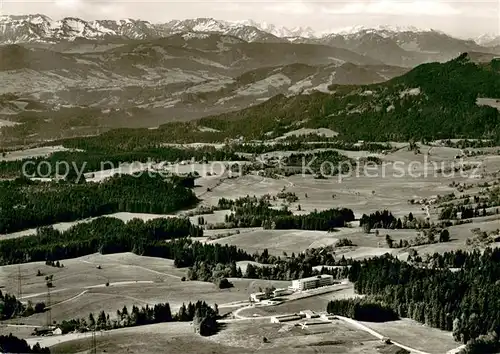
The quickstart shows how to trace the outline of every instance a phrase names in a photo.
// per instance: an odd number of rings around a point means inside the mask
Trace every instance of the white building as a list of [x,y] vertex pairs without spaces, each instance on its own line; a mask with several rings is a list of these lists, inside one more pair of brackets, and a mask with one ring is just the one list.
[[279,289],[275,289],[273,292],[273,296],[276,297],[287,295],[289,295],[291,292],[286,288],[281,288]]
[[254,293],[250,294],[250,297],[251,301],[258,302],[259,302],[267,297],[265,293],[263,292],[256,292],[258,293]]
[[327,275],[323,274],[323,275],[295,280],[293,280],[291,288],[295,291],[301,291],[306,290],[313,289],[334,284],[334,280],[332,275]]
[[321,317],[313,311],[309,310],[301,310],[300,313],[301,315],[305,316],[306,319],[309,319]]

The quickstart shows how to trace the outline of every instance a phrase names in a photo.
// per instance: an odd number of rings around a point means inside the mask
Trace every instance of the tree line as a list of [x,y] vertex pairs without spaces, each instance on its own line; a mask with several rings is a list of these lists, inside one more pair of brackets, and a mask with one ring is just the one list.
[[284,158],[284,162],[287,168],[291,166],[297,166],[301,168],[297,171],[300,173],[306,173],[324,176],[333,176],[342,173],[349,172],[350,167],[355,166],[355,162],[344,155],[335,150],[325,150],[327,151],[313,152],[294,153],[289,156]]
[[365,232],[369,233],[373,228],[382,229],[405,229],[422,228],[426,228],[430,227],[429,221],[420,220],[414,217],[411,211],[407,216],[405,215],[403,219],[394,217],[392,213],[386,209],[382,211],[377,211],[368,215],[365,214],[364,213],[360,219],[360,225]]
[[385,304],[371,299],[359,298],[351,299],[334,300],[329,302],[326,309],[328,313],[351,318],[361,321],[374,322],[384,322],[398,320],[399,318],[396,312],[391,308]]
[[140,308],[134,305],[130,311],[126,306],[116,311],[116,316],[107,314],[103,310],[96,316],[92,313],[89,314],[88,319],[80,318],[68,320],[64,320],[57,325],[61,330],[63,334],[74,332],[78,332],[82,333],[94,330],[99,331],[105,331],[114,329],[177,321],[185,322],[192,321],[196,332],[204,336],[212,335],[217,331],[218,327],[217,321],[218,313],[217,305],[213,308],[203,301],[198,301],[195,303],[183,304],[179,309],[177,313],[172,314],[169,303],[160,303],[153,306],[146,305]]
[[[126,150],[108,145],[108,141],[102,138],[99,142],[92,143],[92,140],[86,142],[85,138],[78,139],[62,141],[64,145],[72,150],[68,151],[59,151],[51,153],[48,157],[41,157],[10,161],[6,160],[0,161],[0,178],[14,178],[22,176],[24,164],[26,174],[35,177],[54,177],[58,166],[66,162],[69,166],[69,173],[73,174],[78,172],[87,173],[100,171],[104,169],[117,168],[127,163],[172,163],[190,160],[201,162],[216,161],[241,161],[246,159],[238,155],[233,151],[216,149],[215,147],[189,148],[182,148],[158,146],[147,146],[131,150]],[[61,167],[61,173],[67,172]]]
[[273,144],[266,144],[265,142],[257,143],[244,143],[232,144],[228,147],[231,151],[255,154],[263,154],[276,151],[301,151],[327,148],[351,151],[361,151],[380,152],[390,150],[392,149],[391,145],[386,143],[380,143],[364,142],[360,144],[354,142],[344,141],[334,138],[325,138],[314,134],[312,137],[302,136],[292,136],[288,137],[281,142]]
[[272,207],[271,198],[268,194],[260,198],[247,196],[236,200],[220,199],[218,205],[220,209],[229,209],[233,212],[225,217],[226,228],[241,227],[263,227],[266,229],[291,229],[314,230],[325,231],[332,230],[339,227],[344,227],[350,222],[356,220],[352,210],[345,208],[320,211],[314,211],[308,214],[302,215],[295,215],[287,208],[276,209]]
[[139,219],[134,219],[126,223],[118,219],[102,217],[89,222],[77,224],[66,231],[60,232],[51,227],[39,228],[36,235],[0,241],[0,265],[72,258],[79,257],[98,252],[104,254],[131,252],[140,255],[163,258],[173,259],[176,267],[190,267],[198,261],[227,264],[233,262],[245,260],[252,260],[252,256],[234,246],[215,244],[206,244],[191,240],[189,236],[198,237],[203,234],[202,229],[190,223],[188,218],[179,218],[156,219],[145,222]]
[[[425,267],[401,261],[390,255],[359,261],[353,261],[349,270],[349,280],[354,282],[357,293],[374,296],[393,310],[401,317],[407,317],[430,326],[453,332],[454,339],[466,344],[482,335],[498,335],[500,328],[500,291],[497,285],[500,272],[500,249],[488,249],[483,254],[476,252],[471,253],[457,252],[431,256],[432,262]],[[458,266],[461,270],[453,272],[445,268],[452,265]]]
[[126,223],[116,218],[103,217],[90,221],[77,224],[62,233],[52,227],[39,227],[36,234],[15,239],[0,240],[0,265],[29,262],[44,261],[48,260],[53,262],[61,259],[74,258],[97,252],[106,253],[133,252],[140,254],[149,249],[152,254],[156,244],[163,242],[166,248],[172,250],[179,246],[175,243],[165,243],[164,240],[173,240],[191,236],[195,237],[204,235],[202,229],[190,223],[188,218],[162,218],[150,220],[145,222],[140,219],[134,219]]
[[0,291],[0,320],[6,320],[11,319],[17,317],[27,317],[32,315],[36,313],[41,313],[45,311],[46,307],[45,303],[41,302],[34,304],[29,301],[26,305],[22,303],[13,295],[6,293],[5,294]]
[[192,190],[185,187],[182,179],[165,180],[158,174],[144,175],[137,177],[126,175],[113,176],[100,183],[86,182],[79,184],[75,184],[63,181],[55,182],[47,182],[33,181],[22,177],[12,181],[0,181],[0,233],[8,233],[35,227],[54,224],[58,222],[66,222],[118,212],[149,213],[160,214],[170,213],[195,205],[198,201]]
[[[328,274],[332,275],[337,279],[347,278],[348,274],[347,270],[351,260],[347,260],[343,257],[337,260],[334,257],[334,250],[330,247],[309,249],[296,255],[293,253],[289,256],[284,253],[283,257],[279,256],[270,255],[266,248],[260,254],[256,252],[250,258],[262,264],[260,265],[247,264],[245,272],[238,266],[235,261],[228,263],[200,261],[195,262],[188,272],[188,279],[213,282],[220,287],[229,285],[222,279],[231,278],[241,278],[275,280],[290,280],[313,276],[321,274]],[[325,266],[318,270],[312,267]]]
[[291,215],[273,218],[274,219],[266,219],[262,225],[265,229],[296,229],[307,230],[330,231],[336,229],[334,228],[346,227],[348,223],[355,220],[354,214],[351,209],[343,208],[335,208],[322,211],[314,211],[308,214],[302,215]]
[[23,339],[18,338],[10,334],[8,336],[4,335],[0,335],[0,351],[3,353],[23,353],[29,354],[33,353],[40,354],[50,354],[49,348],[43,348],[37,343],[33,346],[29,346],[27,342]]

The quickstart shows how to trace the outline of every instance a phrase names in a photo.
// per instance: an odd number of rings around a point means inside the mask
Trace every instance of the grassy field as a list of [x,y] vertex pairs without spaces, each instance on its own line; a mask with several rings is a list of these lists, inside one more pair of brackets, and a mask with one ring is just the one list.
[[[394,348],[382,344],[366,333],[349,328],[342,323],[337,323],[322,325],[311,325],[304,329],[287,324],[283,325],[279,324],[262,323],[262,321],[247,321],[227,324],[218,334],[210,337],[204,338],[192,333],[192,329],[189,324],[175,323],[147,326],[107,332],[97,335],[97,353],[109,352],[116,353],[120,352],[135,353],[193,353],[197,354],[214,353],[230,354],[249,353],[275,353],[279,354],[292,353],[341,353],[352,354],[395,353]],[[87,352],[90,347],[90,339],[86,338],[57,345],[51,348],[52,353],[80,353]],[[263,340],[264,336],[268,339],[266,344]]]
[[[388,235],[397,243],[401,240],[411,241],[417,237],[420,231],[412,229],[401,230],[379,229],[379,236],[376,236],[374,229],[368,235],[358,226],[348,228],[342,228],[332,233],[317,231],[289,230],[268,230],[258,229],[206,242],[234,245],[250,253],[261,252],[267,248],[271,255],[282,256],[284,251],[289,255],[293,252],[297,253],[302,252],[309,248],[317,248],[335,244],[337,240],[345,238],[351,240],[355,246],[351,247],[341,247],[336,249],[335,253],[338,258],[343,256],[347,258],[360,259],[378,256],[388,253],[396,255],[405,260],[409,253],[407,249],[388,248],[384,237]],[[486,218],[475,218],[472,223],[454,226],[448,228],[451,238],[449,243],[438,243],[413,247],[420,254],[442,253],[460,249],[469,250],[474,249],[466,245],[466,239],[473,236],[472,229],[479,228],[484,231],[494,231],[500,228],[498,216],[491,216]],[[242,270],[246,268],[246,264],[242,264]],[[232,230],[224,230],[225,233]]]
[[[193,281],[182,282],[180,278],[186,275],[187,270],[175,268],[171,260],[139,256],[129,253],[105,255],[97,254],[70,260],[63,260],[64,268],[53,268],[40,262],[0,267],[0,282],[4,287],[2,291],[17,295],[18,274],[21,274],[22,284],[22,301],[31,301],[35,303],[41,301],[48,303],[45,275],[54,275],[54,287],[50,290],[51,320],[60,321],[78,317],[87,317],[89,313],[103,310],[112,315],[124,306],[141,305],[169,302],[174,313],[185,302],[203,300],[209,303],[222,305],[228,303],[248,300],[249,294],[267,286],[283,287],[288,285],[288,282],[271,282],[262,280],[232,279],[234,287],[230,289],[220,290],[212,283]],[[40,326],[46,324],[46,314],[37,314],[30,317],[10,321],[11,324],[21,323],[29,325]],[[44,275],[40,277],[35,276],[39,268]],[[102,269],[96,269],[99,264]]]
[[[256,252],[262,252],[266,247],[271,255],[282,256],[285,251],[289,256],[293,252],[297,254],[311,248],[319,248],[335,244],[340,239],[346,238],[352,241],[355,246],[338,248],[334,251],[339,258],[343,255],[347,258],[359,259],[382,255],[386,253],[398,253],[398,249],[393,249],[387,248],[384,235],[389,234],[394,240],[399,241],[399,239],[413,239],[418,233],[414,230],[380,230],[380,235],[378,238],[374,232],[367,234],[357,227],[338,229],[336,232],[331,233],[320,231],[286,230],[265,230],[261,229],[250,232],[246,232],[214,240],[207,242],[234,245],[250,253]],[[242,270],[247,267],[243,265]]]
[[[246,322],[231,323],[221,332],[209,338],[209,340],[226,345],[237,346],[253,352],[266,353],[361,353],[378,353],[379,342],[373,339],[370,335],[351,328],[341,323],[309,325],[304,329],[291,323],[281,324],[273,324],[260,321],[254,323]],[[267,338],[268,342],[264,344],[263,337]]]
[[[380,156],[386,165],[367,170],[352,170],[350,174],[345,176],[334,176],[325,180],[317,180],[309,175],[297,175],[286,178],[274,179],[252,175],[248,175],[234,179],[226,179],[221,183],[218,177],[210,177],[214,184],[200,178],[203,203],[209,205],[216,205],[221,197],[233,199],[249,195],[261,196],[267,194],[275,194],[284,187],[289,192],[295,192],[300,201],[291,204],[290,209],[294,211],[299,203],[301,205],[302,213],[336,207],[345,207],[353,209],[357,217],[378,210],[387,209],[392,211],[394,215],[401,217],[411,212],[416,217],[427,217],[426,210],[417,204],[411,205],[407,200],[430,198],[456,191],[449,183],[476,183],[492,180],[487,175],[480,179],[470,178],[472,171],[462,176],[458,173],[452,176],[445,176],[436,173],[436,170],[453,164],[457,166],[461,161],[454,158],[461,153],[459,149],[424,145],[420,147],[421,153],[417,154],[404,148],[395,152]],[[481,162],[481,167],[476,173],[485,174],[498,171],[500,167],[500,156],[489,155],[463,159],[464,163]],[[206,187],[211,187],[210,192],[205,191]],[[401,165],[395,166],[396,161]]]
[[[55,152],[62,151],[67,151],[67,149],[62,146],[50,146],[46,147],[41,147],[29,149],[12,151],[7,152],[5,156],[0,156],[0,161],[10,161],[27,159],[32,158],[44,157],[49,155]],[[2,125],[0,121],[0,128]]]
[[318,248],[334,244],[338,240],[335,233],[333,234],[321,231],[284,230],[259,230],[251,232],[246,232],[208,242],[234,245],[251,253],[258,251],[260,252],[267,248],[271,254],[282,255],[283,251],[289,254],[293,252],[301,252],[308,248]]
[[406,319],[401,319],[403,320],[382,323],[362,322],[363,324],[395,341],[409,345],[413,348],[435,354],[441,354],[458,347],[460,343],[455,342],[452,336],[451,332],[442,331],[438,329],[428,327],[412,320]]

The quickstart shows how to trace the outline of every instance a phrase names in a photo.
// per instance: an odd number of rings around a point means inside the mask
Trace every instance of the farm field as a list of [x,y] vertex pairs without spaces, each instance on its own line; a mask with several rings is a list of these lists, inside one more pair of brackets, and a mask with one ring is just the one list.
[[[261,252],[265,249],[275,256],[282,256],[284,251],[288,254],[301,252],[311,248],[318,248],[333,245],[340,239],[348,239],[356,246],[335,248],[335,254],[339,257],[343,256],[347,258],[359,259],[378,256],[388,253],[396,255],[402,259],[406,259],[408,253],[406,249],[387,248],[384,236],[388,235],[396,242],[414,239],[418,234],[418,230],[400,230],[380,229],[378,238],[373,229],[369,235],[365,233],[358,227],[343,228],[331,233],[320,231],[286,230],[265,230],[261,229],[220,238],[206,242],[234,245],[250,253]],[[425,254],[442,253],[460,249],[474,249],[465,244],[467,238],[472,236],[472,229],[479,228],[484,231],[494,231],[500,228],[498,220],[476,221],[472,223],[449,227],[451,238],[449,242],[411,247],[417,250],[419,254]],[[230,232],[232,229],[220,231]]]
[[[284,288],[291,282],[244,279],[230,279],[234,286],[229,289],[219,290],[213,283],[194,281],[180,281],[187,273],[187,269],[175,268],[172,260],[140,256],[130,253],[105,255],[96,254],[74,259],[62,260],[63,268],[48,267],[42,262],[0,267],[0,284],[4,284],[2,291],[17,295],[18,277],[20,273],[22,281],[22,292],[21,301],[42,302],[48,303],[48,299],[45,275],[53,275],[53,286],[50,290],[51,319],[59,322],[65,319],[87,317],[91,312],[96,313],[103,310],[107,313],[113,314],[124,306],[142,306],[168,302],[175,313],[183,303],[202,300],[212,305],[217,304],[223,308],[232,307],[234,302],[246,302],[250,294],[266,287]],[[9,324],[20,323],[31,326],[43,326],[46,322],[46,314],[36,314],[26,318],[10,320]],[[44,276],[35,276],[39,269]]]
[[[0,161],[11,161],[27,159],[32,158],[44,157],[49,155],[52,153],[59,151],[67,151],[68,149],[61,146],[49,146],[45,147],[41,147],[29,149],[21,150],[17,150],[9,152],[6,152],[5,156],[0,155]],[[2,122],[0,120],[0,127],[2,126]]]
[[[303,329],[294,322],[279,324],[271,324],[264,320],[255,323],[245,321],[228,324],[225,329],[209,339],[218,343],[240,347],[260,353],[350,353],[386,353],[384,350],[391,350],[387,353],[395,353],[393,346],[387,346],[382,344],[367,333],[351,328],[340,321],[324,324],[311,324]],[[263,343],[263,337],[267,339],[268,343]]]
[[[195,354],[216,353],[229,354],[244,353],[276,353],[280,354],[291,353],[336,353],[357,354],[396,353],[394,346],[382,344],[366,333],[351,328],[340,322],[331,324],[308,326],[306,330],[287,324],[283,325],[266,323],[258,320],[242,322],[229,323],[217,334],[207,338],[201,337],[190,332],[191,328],[189,324],[179,323],[174,323],[155,325],[111,331],[97,336],[97,352],[119,352],[126,348],[128,353],[156,353],[161,352],[176,353],[188,351]],[[51,348],[53,353],[69,353],[84,352],[89,349],[90,339],[86,338],[70,342],[59,344]],[[262,337],[268,338],[268,343],[263,343]]]
[[332,245],[338,240],[335,233],[329,233],[321,231],[285,230],[257,230],[255,231],[242,233],[207,242],[234,245],[251,253],[257,251],[261,252],[267,248],[271,254],[281,255],[285,252],[290,254],[293,252],[297,253],[303,251],[308,248],[321,247]]
[[427,215],[420,205],[410,205],[407,200],[414,199],[428,198],[449,193],[454,190],[446,185],[441,178],[418,179],[406,178],[402,179],[393,178],[345,177],[339,183],[338,176],[325,180],[317,180],[308,175],[302,176],[297,175],[280,179],[274,179],[251,175],[246,175],[235,179],[225,180],[218,186],[200,196],[206,205],[216,205],[220,198],[234,199],[248,195],[258,197],[267,194],[274,194],[285,187],[287,192],[295,193],[299,197],[299,201],[291,204],[290,209],[295,211],[300,203],[302,213],[340,206],[352,209],[357,217],[378,210],[386,209],[393,210],[395,216],[402,216],[412,212],[415,217],[426,217]]
[[[416,155],[405,148],[381,157],[384,165],[369,169],[352,170],[349,174],[331,177],[325,180],[318,180],[309,175],[296,175],[285,178],[275,179],[252,175],[247,175],[234,179],[224,179],[221,183],[217,176],[209,177],[217,182],[210,184],[200,180],[203,185],[200,194],[205,205],[216,205],[220,198],[234,199],[248,195],[260,196],[274,193],[285,188],[287,192],[295,193],[299,197],[299,201],[290,205],[290,209],[294,211],[299,203],[303,213],[340,206],[352,209],[357,217],[378,210],[386,209],[391,210],[395,216],[400,217],[412,213],[416,217],[424,218],[428,216],[424,208],[417,204],[411,205],[407,201],[434,197],[452,192],[456,190],[448,185],[452,183],[476,183],[493,180],[486,174],[497,171],[500,167],[500,156],[480,156],[476,158],[465,158],[463,163],[480,162],[481,166],[477,171],[472,170],[462,176],[458,174],[450,177],[439,174],[435,170],[449,166],[456,166],[460,163],[454,160],[455,156],[460,153],[460,149],[428,146],[423,145],[421,148],[422,154]],[[484,174],[483,179],[469,178],[474,174]],[[430,151],[430,156],[423,154]],[[212,190],[206,191],[208,185]],[[401,165],[395,166],[396,161]],[[281,153],[278,151],[270,155]]]
[[[217,293],[214,285],[210,283],[192,282],[181,284],[181,279],[186,273],[186,269],[178,269],[173,266],[173,261],[148,257],[143,257],[128,253],[126,254],[100,255],[92,255],[80,258],[61,261],[65,268],[58,268],[47,266],[42,262],[0,267],[0,282],[5,285],[3,291],[17,295],[18,277],[20,273],[22,281],[22,292],[21,301],[48,302],[47,289],[45,279],[45,275],[53,275],[53,286],[50,290],[51,315],[53,320],[61,321],[65,319],[77,317],[87,317],[89,313],[104,310],[111,313],[122,307],[135,305],[140,306],[162,302],[170,302],[174,309],[184,301],[194,301],[206,294]],[[37,314],[21,320],[24,324],[37,325],[45,325],[46,318],[45,314]],[[36,276],[38,269],[44,276]],[[222,298],[215,295],[213,302]],[[12,320],[14,324],[20,321]],[[101,265],[101,269],[96,268]]]
[[[218,305],[223,325],[219,333],[206,339],[195,334],[190,323],[172,323],[108,331],[98,335],[97,352],[147,352],[168,351],[173,353],[188,350],[194,353],[301,353],[398,353],[394,345],[386,345],[369,333],[341,321],[326,325],[311,325],[306,329],[287,324],[269,324],[269,316],[296,313],[302,310],[325,311],[329,301],[358,297],[352,284],[335,285],[331,291],[300,298],[283,296],[285,302],[270,306],[249,306],[249,295],[268,287],[287,288],[291,281],[281,281],[229,278],[233,288],[220,290],[212,282],[184,281],[189,269],[175,267],[172,260],[141,256],[130,253],[105,255],[94,254],[74,259],[62,260],[63,268],[49,267],[42,262],[0,267],[0,283],[4,292],[18,295],[18,277],[22,282],[21,302],[46,302],[51,308],[51,320],[56,322],[76,318],[86,318],[90,313],[107,312],[112,317],[120,308],[168,302],[175,313],[183,303],[201,301]],[[276,208],[286,206],[296,214],[341,207],[352,209],[357,218],[385,208],[401,219],[412,213],[414,217],[437,221],[440,210],[432,204],[426,207],[417,202],[423,199],[431,199],[451,193],[461,196],[454,185],[478,183],[495,180],[487,174],[500,169],[500,159],[493,156],[481,156],[483,178],[472,179],[462,176],[450,178],[435,176],[432,163],[452,163],[459,149],[421,146],[421,151],[430,151],[431,161],[404,149],[378,157],[389,163],[420,161],[422,166],[414,168],[413,173],[428,173],[428,176],[394,176],[395,166],[377,167],[378,178],[365,175],[338,176],[323,180],[299,175],[274,179],[251,174],[231,179],[220,163],[219,170],[211,170],[208,164],[181,164],[169,166],[177,171],[189,172],[194,169],[201,174],[194,189],[203,206],[216,206],[220,198],[233,199],[248,196],[276,195],[280,191],[295,193],[300,200],[290,203],[279,198],[271,203]],[[397,243],[401,240],[411,241],[422,232],[415,229],[396,230],[373,229],[367,234],[355,220],[349,227],[335,229],[331,232],[299,230],[268,230],[261,227],[208,230],[194,240],[210,244],[233,245],[251,254],[267,249],[274,256],[297,254],[308,249],[334,246],[335,258],[364,259],[390,253],[406,261],[409,249],[388,248],[385,238],[387,234]],[[393,322],[362,324],[398,342],[429,354],[444,353],[458,346],[449,333],[437,330],[405,319]],[[471,223],[448,227],[450,242],[411,247],[421,255],[459,250],[473,250],[473,246],[466,246],[466,240],[473,235],[472,230],[494,231],[499,228],[497,215],[473,218]],[[31,338],[49,345],[54,353],[83,353],[89,349],[89,334]],[[12,333],[23,338],[30,338],[34,328],[46,325],[47,313],[6,321],[0,327],[0,334]],[[118,212],[107,216],[127,222],[135,218],[146,220],[192,214],[195,208],[167,215]],[[194,225],[202,216],[207,224],[223,223],[228,210],[188,217]],[[63,232],[78,223],[87,222],[94,218],[68,223],[58,223],[53,227]],[[36,229],[0,236],[5,239],[34,234]],[[265,266],[256,262],[242,261],[237,263],[244,273],[248,265]],[[49,301],[45,275],[54,275]],[[108,170],[93,177],[97,182],[117,171]],[[482,187],[476,186],[461,193],[474,195],[482,191]],[[350,240],[354,246],[335,247],[340,239]],[[368,152],[352,152],[351,158],[368,156]],[[130,167],[124,174],[137,171]],[[44,275],[36,277],[38,270]]]
[[[349,328],[340,323],[310,326],[305,330],[287,325],[264,324],[258,323],[230,323],[220,333],[208,338],[203,338],[189,333],[189,328],[182,324],[174,326],[169,325],[153,326],[148,326],[148,332],[138,332],[131,329],[114,331],[97,337],[97,352],[113,352],[122,348],[127,348],[127,352],[134,353],[144,353],[144,347],[147,343],[147,353],[167,350],[172,353],[181,352],[188,350],[193,353],[252,353],[256,352],[263,353],[379,353],[378,348],[386,347],[366,334]],[[82,352],[89,347],[89,340],[82,339],[74,342],[60,344],[52,348],[54,353]],[[264,336],[269,339],[268,343],[261,342]]]
[[359,322],[389,338],[400,343],[411,343],[411,347],[430,353],[435,354],[445,353],[460,346],[453,338],[451,333],[428,327],[412,320],[406,319],[382,323],[366,322]]

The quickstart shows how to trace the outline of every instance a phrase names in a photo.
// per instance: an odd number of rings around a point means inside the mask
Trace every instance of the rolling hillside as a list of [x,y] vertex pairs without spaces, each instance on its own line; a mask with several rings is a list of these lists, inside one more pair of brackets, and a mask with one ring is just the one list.
[[424,64],[401,76],[380,84],[357,86],[331,85],[332,94],[317,93],[312,95],[301,95],[293,97],[278,96],[260,105],[237,112],[201,119],[200,124],[219,130],[231,136],[243,135],[256,138],[266,135],[279,135],[286,131],[300,127],[319,128],[329,128],[340,133],[344,138],[352,139],[379,140],[406,140],[412,138],[480,137],[498,139],[500,135],[500,114],[496,108],[476,104],[479,98],[500,98],[500,61],[495,60],[488,64],[476,64],[470,61],[469,55],[465,54],[449,62],[442,64],[436,63]]
[[128,41],[119,45],[106,47],[94,41],[92,46],[101,46],[101,50],[82,50],[89,43],[81,40],[71,46],[80,50],[57,51],[38,46],[12,45],[0,46],[0,95],[15,95],[12,101],[25,100],[36,103],[45,108],[34,111],[25,105],[3,104],[0,108],[0,119],[15,122],[20,124],[2,128],[2,136],[20,140],[28,139],[32,141],[71,136],[94,134],[114,128],[127,127],[156,127],[167,122],[197,119],[205,116],[238,110],[261,103],[278,94],[290,96],[300,93],[309,94],[316,91],[328,92],[328,85],[349,83],[362,84],[381,82],[404,73],[408,69],[389,66],[351,51],[322,45],[279,43],[249,43],[236,37],[217,34],[186,33],[147,41]]
[[261,104],[238,111],[208,117],[185,123],[168,123],[154,130],[140,129],[114,130],[97,137],[84,138],[63,142],[69,147],[86,149],[107,146],[121,147],[125,150],[171,142],[212,142],[241,137],[248,139],[270,139],[301,128],[328,128],[339,133],[338,138],[353,141],[363,140],[372,141],[407,141],[411,139],[482,138],[500,141],[500,113],[496,107],[500,98],[500,62],[496,60],[486,64],[471,63],[469,55],[465,54],[449,62],[442,64],[438,63],[424,64],[403,75],[379,84],[361,85],[330,85],[330,93],[319,92],[290,96],[278,95]]

